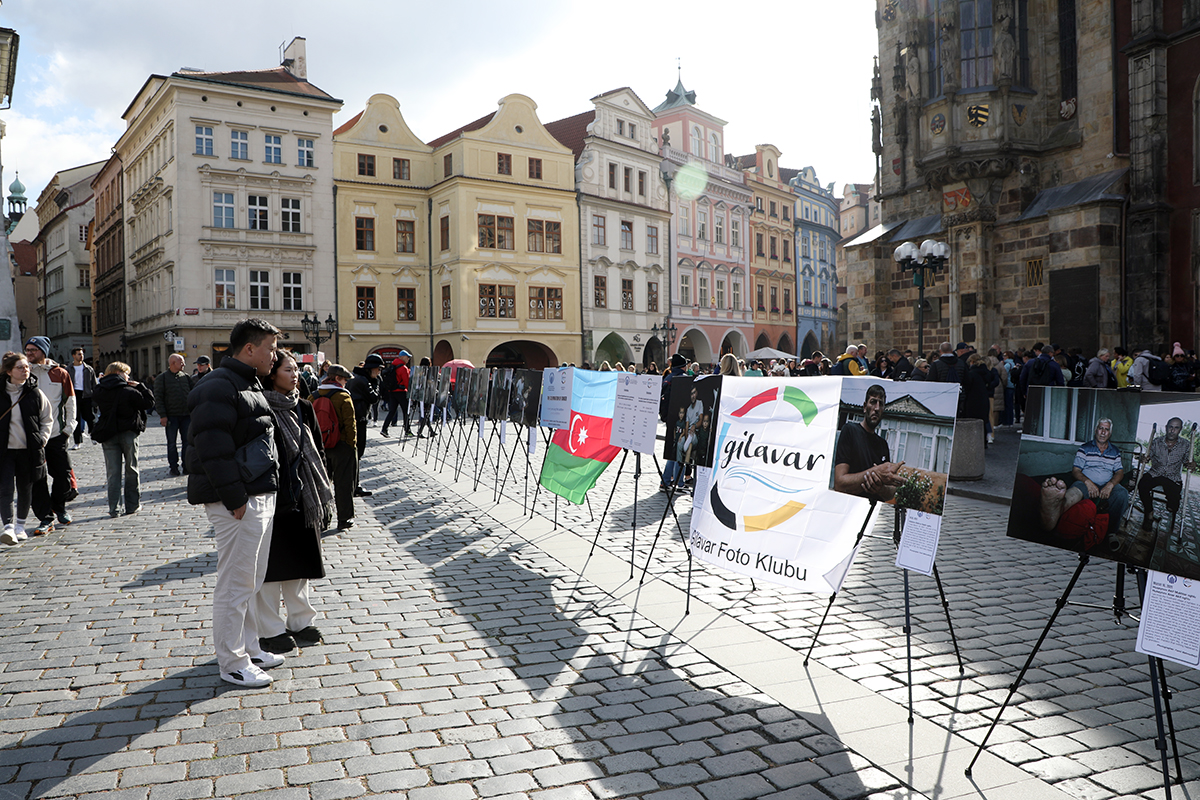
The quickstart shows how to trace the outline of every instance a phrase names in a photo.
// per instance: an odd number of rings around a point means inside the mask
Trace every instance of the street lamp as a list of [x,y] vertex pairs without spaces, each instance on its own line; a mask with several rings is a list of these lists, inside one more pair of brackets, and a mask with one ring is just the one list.
[[674,344],[678,334],[678,328],[670,322],[669,318],[665,318],[661,327],[657,324],[653,325],[651,329],[652,334],[664,341],[668,349]]
[[302,319],[301,323],[305,337],[318,349],[322,343],[329,340],[337,333],[338,327],[337,322],[330,313],[324,324],[324,332],[321,322],[314,312],[313,317],[309,318],[307,312]]
[[896,248],[893,255],[894,259],[900,266],[901,270],[913,269],[913,282],[919,291],[917,327],[918,340],[917,347],[918,354],[924,354],[923,341],[923,325],[925,288],[926,284],[925,270],[935,273],[946,265],[950,254],[950,248],[946,243],[927,239],[919,247],[911,242],[904,243]]

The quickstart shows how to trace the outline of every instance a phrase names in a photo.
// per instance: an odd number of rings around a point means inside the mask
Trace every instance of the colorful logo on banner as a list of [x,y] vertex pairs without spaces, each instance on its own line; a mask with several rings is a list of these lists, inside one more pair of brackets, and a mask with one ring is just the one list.
[[829,487],[842,381],[839,377],[821,381],[769,378],[727,379],[723,384],[717,423],[718,436],[709,486],[698,513],[694,506],[689,544],[694,555],[702,560],[754,577],[809,591],[836,590],[850,565],[858,532],[870,508],[867,499],[833,492]]

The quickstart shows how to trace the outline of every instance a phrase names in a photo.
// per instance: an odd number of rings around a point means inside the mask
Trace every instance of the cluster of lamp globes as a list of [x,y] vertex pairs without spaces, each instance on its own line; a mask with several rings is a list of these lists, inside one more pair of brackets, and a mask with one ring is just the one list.
[[919,247],[914,242],[905,242],[896,248],[893,255],[894,259],[900,266],[902,270],[910,269],[914,270],[914,285],[923,287],[924,283],[923,274],[925,269],[929,269],[935,272],[946,264],[950,254],[950,249],[947,243],[926,238]]

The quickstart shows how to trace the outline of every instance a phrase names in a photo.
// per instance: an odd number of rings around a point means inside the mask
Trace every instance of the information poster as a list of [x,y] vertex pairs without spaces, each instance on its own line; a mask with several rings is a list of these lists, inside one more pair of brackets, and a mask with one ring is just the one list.
[[573,377],[573,368],[548,368],[543,371],[541,414],[541,426],[557,429],[569,428],[571,418],[571,404]]
[[1136,645],[1137,652],[1150,656],[1165,659],[1193,669],[1200,666],[1200,581],[1148,569],[1146,588]]
[[906,514],[895,566],[930,576],[934,567],[940,534],[941,515],[924,512],[909,510]]
[[618,376],[612,430],[610,442],[614,446],[642,453],[653,454],[656,442],[659,398],[661,378],[653,375],[643,376],[625,373]]

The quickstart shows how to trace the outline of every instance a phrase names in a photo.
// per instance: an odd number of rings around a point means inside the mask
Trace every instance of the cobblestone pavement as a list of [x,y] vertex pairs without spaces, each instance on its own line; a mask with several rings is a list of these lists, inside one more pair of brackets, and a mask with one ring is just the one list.
[[[103,496],[101,448],[89,446],[72,454],[81,484],[74,525],[0,552],[0,798],[65,797],[152,798],[260,797],[322,800],[371,795],[413,800],[631,798],[714,800],[760,797],[807,800],[910,796],[895,777],[658,627],[450,493],[421,463],[397,458],[394,444],[372,438],[363,473],[375,490],[351,531],[324,539],[328,578],[313,586],[325,642],[289,656],[269,690],[241,690],[219,682],[208,633],[215,555],[204,514],[186,504],[184,479],[167,477],[164,434],[156,427],[142,437],[143,512],[109,520]],[[717,576],[703,579],[705,594],[722,590]]]
[[[1114,563],[1092,558],[988,744],[987,751],[1083,800],[1163,795],[1147,658],[1135,652],[1136,621],[1112,613],[1118,571]],[[1008,506],[949,496],[937,561],[966,673],[961,675],[934,580],[912,575],[914,713],[977,744],[982,740],[1078,565],[1077,555],[1005,537]],[[865,542],[813,650],[813,660],[900,704],[906,703],[903,572],[895,567],[891,512],[886,510]],[[760,583],[752,588],[747,578],[695,562],[691,577],[692,595],[797,650],[800,660],[830,599]],[[1200,795],[1199,673],[1168,663],[1166,669],[1187,797]],[[631,456],[598,539],[598,545],[623,559],[630,558],[633,490]],[[653,460],[643,455],[636,558],[641,569],[665,506]],[[683,590],[688,584],[687,562],[678,531],[669,522],[653,553],[650,575]],[[559,523],[590,536],[597,528],[617,470],[613,464],[590,495],[590,506],[557,505]],[[1128,575],[1124,589],[1125,602],[1136,614],[1139,604],[1135,581]],[[521,484],[509,478],[509,498],[522,502]],[[675,501],[686,530],[690,498]],[[542,494],[537,511],[553,517],[553,507]]]

